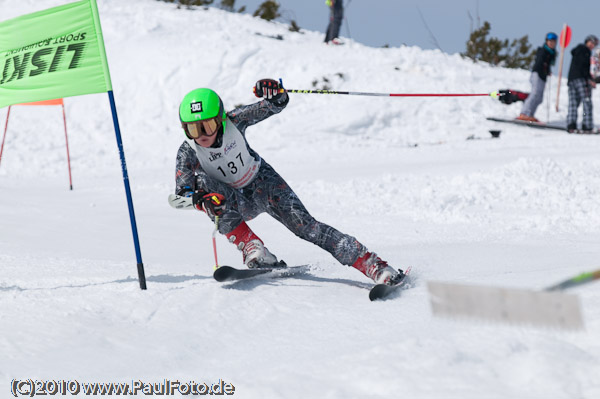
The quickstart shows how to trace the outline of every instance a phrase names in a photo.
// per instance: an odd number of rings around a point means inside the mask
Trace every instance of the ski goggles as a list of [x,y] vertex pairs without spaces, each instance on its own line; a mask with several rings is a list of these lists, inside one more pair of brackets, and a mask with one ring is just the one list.
[[192,139],[196,139],[202,136],[212,136],[217,133],[222,123],[219,117],[215,117],[210,119],[200,121],[190,122],[183,122],[182,125],[185,132],[188,137]]

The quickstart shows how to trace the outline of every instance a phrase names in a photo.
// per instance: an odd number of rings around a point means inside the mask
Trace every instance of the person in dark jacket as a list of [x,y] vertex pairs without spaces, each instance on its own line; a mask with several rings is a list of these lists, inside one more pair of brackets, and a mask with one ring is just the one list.
[[327,0],[326,3],[330,8],[330,21],[327,28],[325,39],[325,43],[342,44],[338,38],[342,22],[344,10],[343,7],[343,0]]
[[567,121],[567,130],[571,133],[575,132],[577,128],[577,113],[579,105],[583,102],[583,113],[582,130],[585,132],[590,132],[594,129],[592,110],[591,89],[597,87],[590,72],[590,64],[591,52],[598,44],[598,38],[593,35],[588,35],[583,44],[580,44],[571,51],[572,55],[572,59],[568,76],[568,85],[569,103]]
[[517,119],[526,121],[539,122],[534,116],[536,109],[542,102],[547,78],[551,73],[551,66],[555,64],[556,54],[557,35],[551,32],[546,35],[545,44],[537,49],[535,61],[530,78],[532,86],[531,92],[524,102],[520,115]]

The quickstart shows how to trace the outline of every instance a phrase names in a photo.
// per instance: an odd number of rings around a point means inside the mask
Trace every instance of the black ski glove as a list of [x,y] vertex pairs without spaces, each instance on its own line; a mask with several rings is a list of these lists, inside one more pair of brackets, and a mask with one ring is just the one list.
[[505,104],[511,104],[515,102],[522,101],[523,101],[528,97],[528,93],[518,92],[520,91],[511,90],[505,89],[507,90],[500,90],[498,91],[499,95],[498,97],[499,101]]
[[226,205],[226,201],[225,197],[221,194],[217,193],[207,193],[203,190],[195,191],[192,197],[192,201],[196,209],[205,212],[212,218],[216,216],[221,216],[225,210]]
[[280,91],[282,88],[279,82],[275,80],[271,79],[262,79],[257,81],[254,88],[254,93],[256,97],[263,98],[271,102],[277,102],[283,97],[285,93]]

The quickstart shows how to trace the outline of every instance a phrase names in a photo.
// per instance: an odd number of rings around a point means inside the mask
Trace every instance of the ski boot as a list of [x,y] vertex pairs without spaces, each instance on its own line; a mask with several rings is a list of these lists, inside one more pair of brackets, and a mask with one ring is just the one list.
[[358,258],[352,266],[357,269],[370,278],[377,284],[395,285],[399,283],[405,276],[404,272],[400,269],[397,270],[388,265],[387,262],[378,257],[375,253],[366,252],[363,256]]
[[257,236],[254,233],[244,221],[238,226],[232,232],[225,234],[229,241],[235,245],[242,252],[243,258],[243,262],[249,269],[260,268],[278,268],[287,267],[286,263],[282,261],[278,261],[276,256],[271,253],[264,245],[261,239]]

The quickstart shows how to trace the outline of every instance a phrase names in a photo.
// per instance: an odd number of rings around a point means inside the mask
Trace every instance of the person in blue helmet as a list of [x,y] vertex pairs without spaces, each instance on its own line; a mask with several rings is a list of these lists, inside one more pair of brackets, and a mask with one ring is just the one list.
[[176,195],[191,197],[195,208],[206,213],[213,222],[219,217],[218,230],[241,251],[244,264],[250,268],[285,266],[267,248],[257,234],[252,231],[247,223],[261,213],[267,213],[299,237],[316,245],[327,251],[342,264],[355,268],[375,282],[393,285],[404,277],[403,271],[394,269],[376,254],[370,251],[355,238],[313,218],[287,183],[258,153],[251,148],[246,138],[246,129],[280,112],[288,105],[289,97],[278,82],[272,79],[261,79],[255,84],[254,91],[256,96],[263,99],[257,103],[240,106],[226,113],[222,100],[213,90],[205,88],[191,90],[180,103],[179,116],[186,138],[179,148],[176,163]]
[[530,93],[524,102],[520,115],[516,119],[533,122],[540,122],[534,115],[538,107],[542,102],[547,78],[551,73],[551,66],[555,64],[556,55],[557,35],[551,32],[546,35],[544,45],[537,49],[535,60],[530,78],[532,88]]

